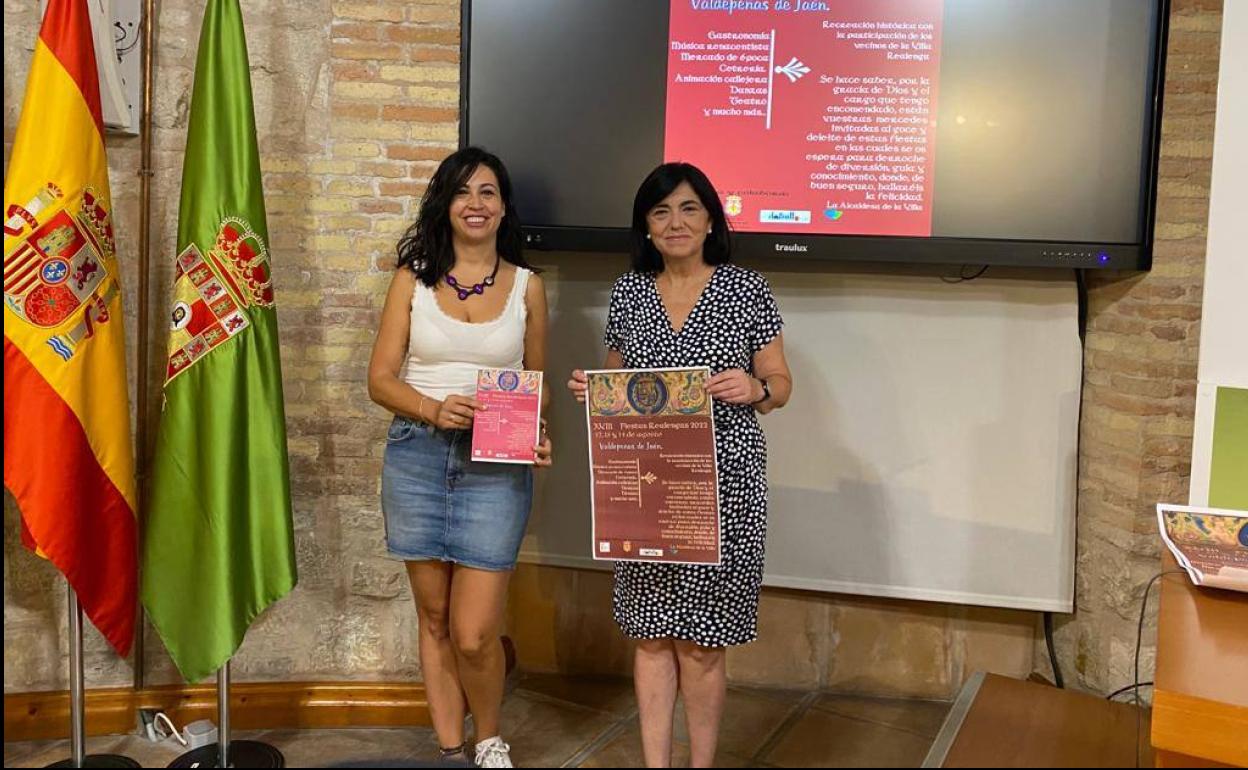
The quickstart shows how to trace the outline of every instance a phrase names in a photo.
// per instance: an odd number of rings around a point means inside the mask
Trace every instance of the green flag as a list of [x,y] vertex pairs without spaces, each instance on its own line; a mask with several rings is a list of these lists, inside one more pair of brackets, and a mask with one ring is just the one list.
[[279,345],[246,45],[238,0],[208,0],[199,46],[183,173],[168,362],[143,547],[141,599],[183,677],[193,682],[215,671],[235,653],[255,616],[292,589],[296,581]]

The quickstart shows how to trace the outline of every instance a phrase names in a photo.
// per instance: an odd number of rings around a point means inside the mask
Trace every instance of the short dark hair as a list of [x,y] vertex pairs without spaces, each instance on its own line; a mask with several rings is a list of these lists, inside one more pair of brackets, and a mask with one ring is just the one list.
[[731,258],[731,240],[729,226],[718,194],[706,175],[698,168],[688,163],[672,162],[658,166],[648,175],[639,188],[634,200],[631,230],[632,267],[634,271],[653,273],[661,272],[664,268],[662,257],[647,236],[648,232],[646,217],[651,209],[669,195],[683,182],[688,182],[710,215],[711,231],[704,244],[703,256],[706,263],[716,265],[729,262]]
[[422,283],[432,288],[454,267],[454,254],[449,209],[456,194],[481,165],[488,167],[497,177],[505,215],[496,234],[496,248],[501,258],[520,267],[533,269],[524,258],[521,221],[513,199],[510,177],[501,160],[495,155],[474,145],[459,150],[443,160],[434,173],[422,198],[418,216],[399,241],[397,247],[398,257],[396,267],[411,269]]

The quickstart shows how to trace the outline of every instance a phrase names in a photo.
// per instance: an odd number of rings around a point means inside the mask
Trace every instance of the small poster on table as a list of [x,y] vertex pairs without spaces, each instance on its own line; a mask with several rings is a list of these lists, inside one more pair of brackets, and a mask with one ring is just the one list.
[[706,388],[711,372],[706,368],[588,371],[587,411],[593,528],[593,555],[595,559],[677,563],[720,564],[721,533],[712,399]]
[[478,372],[476,398],[485,408],[476,412],[473,420],[472,457],[473,461],[534,464],[535,460],[534,447],[540,443],[540,419],[542,388],[542,373],[538,371],[526,371],[503,369],[483,369]]
[[1195,585],[1206,586],[1248,592],[1248,511],[1160,504],[1156,507],[1161,538]]

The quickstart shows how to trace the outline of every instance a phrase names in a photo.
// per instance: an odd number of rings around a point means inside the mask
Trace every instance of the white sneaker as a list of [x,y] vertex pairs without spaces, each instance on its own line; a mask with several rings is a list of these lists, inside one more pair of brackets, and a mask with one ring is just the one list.
[[494,736],[476,744],[475,763],[479,768],[514,768],[509,755],[510,747],[498,736]]

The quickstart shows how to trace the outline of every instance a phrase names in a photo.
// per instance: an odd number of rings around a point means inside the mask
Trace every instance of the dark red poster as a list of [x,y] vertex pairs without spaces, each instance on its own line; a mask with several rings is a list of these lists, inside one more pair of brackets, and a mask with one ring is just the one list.
[[719,564],[720,558],[720,524],[712,399],[706,391],[707,369],[590,371],[587,405],[593,522],[593,558],[601,560],[628,560],[679,563]]
[[721,194],[733,228],[743,232],[824,233],[930,236],[936,111],[943,0],[675,0],[671,3],[664,159],[688,161],[704,169]]

